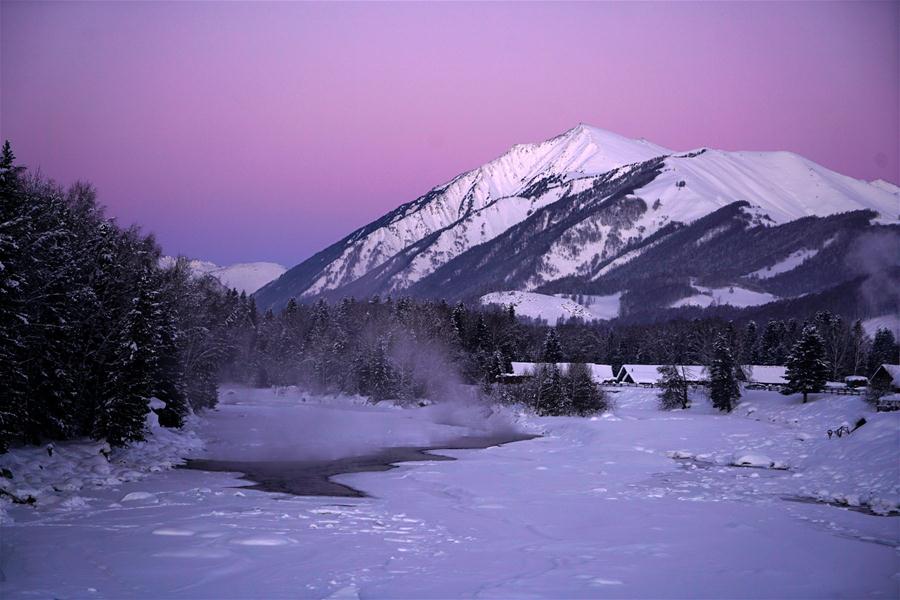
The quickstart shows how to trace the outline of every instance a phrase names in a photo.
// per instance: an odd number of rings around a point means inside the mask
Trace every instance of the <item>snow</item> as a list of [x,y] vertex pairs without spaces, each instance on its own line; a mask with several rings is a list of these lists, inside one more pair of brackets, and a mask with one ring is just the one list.
[[785,385],[789,382],[786,377],[786,367],[782,366],[756,365],[742,365],[741,368],[748,383],[752,383],[768,385]]
[[[286,267],[276,263],[268,262],[258,262],[238,263],[226,266],[220,266],[209,261],[191,260],[189,264],[192,273],[196,276],[209,275],[217,279],[226,287],[236,289],[240,292],[251,294],[270,282],[278,278],[287,271]],[[164,268],[173,265],[175,261],[175,257],[165,256],[160,259],[160,263]]]
[[[647,385],[655,385],[660,381],[661,377],[659,370],[663,365],[626,364],[622,366],[618,375],[620,381],[624,381],[626,375],[632,379],[629,383]],[[674,365],[685,380],[689,382],[696,382],[708,380],[707,368],[701,365]]]
[[886,328],[893,332],[896,339],[900,339],[900,315],[896,314],[888,314],[864,320],[862,323],[864,330],[870,337],[874,337],[879,329]]
[[605,296],[584,296],[586,303],[582,304],[561,295],[549,295],[532,292],[516,291],[491,292],[479,298],[482,305],[497,304],[507,306],[512,305],[515,309],[517,315],[537,319],[541,319],[554,324],[561,319],[579,318],[587,321],[612,319],[618,317],[621,294],[617,294]]
[[354,233],[340,256],[329,264],[307,290],[307,296],[347,284],[382,264],[412,244],[434,233],[446,229],[423,257],[417,257],[397,282],[407,285],[425,276],[444,263],[475,245],[486,242],[527,217],[535,209],[559,198],[563,190],[558,186],[548,192],[549,196],[535,201],[520,196],[531,184],[551,175],[561,175],[563,185],[570,185],[566,180],[605,173],[618,167],[671,153],[671,151],[644,140],[633,140],[588,125],[579,125],[561,135],[541,143],[516,145],[500,157],[432,189],[429,194],[401,207],[387,225],[370,231],[360,230]]
[[764,455],[750,453],[752,454],[736,454],[733,463],[736,466],[762,468],[770,468],[774,467],[775,463],[772,459]]
[[[159,427],[155,413],[151,412],[147,415],[147,439],[126,448],[111,449],[105,442],[85,441],[55,442],[46,446],[13,448],[10,452],[0,455],[0,469],[8,469],[13,478],[0,478],[0,489],[23,500],[34,499],[38,506],[52,506],[60,503],[68,509],[89,501],[71,494],[78,492],[82,497],[86,491],[117,487],[127,482],[140,481],[151,475],[171,468],[183,462],[183,457],[199,451],[203,443],[194,431],[197,421],[196,417],[189,417],[187,425],[180,431]],[[149,498],[148,492],[141,491],[123,496],[120,501],[130,502]],[[0,522],[3,522],[3,506],[0,502]]]
[[208,273],[216,278],[227,287],[251,294],[270,282],[278,278],[286,272],[286,268],[280,264],[269,262],[253,262],[249,263],[239,263],[223,267],[218,267]]
[[772,265],[756,271],[749,274],[749,276],[761,279],[767,279],[792,270],[798,267],[807,260],[818,254],[818,249],[800,249],[790,254],[785,258]]
[[[646,250],[633,248],[617,258],[607,245],[610,237],[637,244],[671,222],[690,223],[735,201],[747,201],[755,223],[783,223],[811,215],[823,216],[867,208],[879,213],[879,222],[892,223],[897,219],[897,187],[885,182],[866,182],[843,176],[790,152],[732,152],[709,149],[681,154],[644,140],[633,140],[583,123],[552,139],[538,143],[517,145],[491,162],[461,174],[383,217],[383,222],[355,230],[344,241],[338,257],[321,267],[303,294],[309,296],[344,286],[396,258],[396,269],[385,285],[391,293],[404,289],[475,246],[489,242],[545,206],[589,188],[597,178],[617,169],[621,176],[635,163],[666,156],[660,176],[633,193],[653,207],[634,223],[616,230],[593,218],[575,224],[554,242],[544,257],[540,275],[543,281],[573,275],[600,277]],[[589,234],[593,242],[577,245],[563,241],[566,233],[577,239],[579,232]],[[615,259],[597,273],[591,272],[595,258],[607,258],[605,252]],[[789,257],[773,266],[787,271],[792,263],[812,255]],[[541,193],[534,193],[534,183],[551,181]]]
[[737,307],[747,307],[761,305],[776,301],[778,297],[766,292],[759,292],[736,286],[713,288],[696,285],[692,286],[699,293],[679,300],[669,305],[673,308],[688,306],[697,306],[706,307],[718,305],[729,305]]
[[[592,363],[586,363],[591,373],[593,380],[598,383],[607,383],[615,381],[616,377],[614,373],[611,365]],[[532,376],[537,367],[546,363],[540,363],[511,361],[512,375],[519,376]],[[567,371],[571,363],[562,362],[554,364],[562,371]]]
[[[173,470],[113,487],[83,488],[70,509],[56,504],[12,507],[2,538],[3,597],[273,598],[520,597],[790,598],[809,597],[895,597],[900,539],[896,520],[866,513],[897,510],[900,488],[895,452],[900,442],[900,413],[876,413],[859,398],[813,395],[808,403],[772,392],[749,391],[733,414],[719,414],[698,394],[690,410],[658,411],[655,390],[614,387],[607,389],[616,409],[596,418],[517,416],[518,423],[543,432],[542,438],[481,450],[439,451],[458,460],[404,463],[394,470],[337,476],[336,480],[371,494],[363,498],[296,497],[243,489],[249,483],[227,473]],[[276,418],[280,429],[271,458],[292,447],[298,456],[325,443],[331,455],[359,436],[368,441],[350,449],[355,452],[378,443],[413,444],[471,430],[480,420],[449,425],[434,411],[365,405],[352,398],[316,398],[291,389],[284,393],[237,389],[198,426],[209,454],[267,453],[265,431],[253,431]],[[868,422],[850,435],[828,440],[826,430],[864,417]],[[159,502],[119,502],[131,492],[151,492]],[[741,468],[730,464],[747,456],[775,468]]]
[[[701,154],[671,156],[665,160],[665,171],[647,186],[635,192],[649,202],[660,201],[664,210],[676,220],[688,223],[735,201],[745,200],[778,224],[809,216],[824,216],[852,210],[869,209],[879,213],[882,222],[894,222],[897,218],[897,198],[895,194],[875,185],[839,174],[790,152],[730,152],[708,149]],[[686,182],[682,188],[675,185],[681,181]]]
[[877,179],[870,182],[870,184],[883,190],[893,194],[896,196],[900,196],[900,189],[897,185],[887,181],[883,179]]

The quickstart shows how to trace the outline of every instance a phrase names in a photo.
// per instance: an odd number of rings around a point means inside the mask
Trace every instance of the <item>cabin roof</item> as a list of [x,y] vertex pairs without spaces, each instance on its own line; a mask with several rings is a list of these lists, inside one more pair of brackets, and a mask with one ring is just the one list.
[[[655,384],[659,382],[661,376],[658,369],[664,365],[646,365],[628,364],[622,366],[619,375],[621,381],[627,374],[635,384]],[[681,374],[682,373],[686,380],[690,382],[704,381],[708,379],[708,375],[706,367],[701,365],[675,365]]]
[[896,386],[900,386],[900,365],[888,364],[882,364],[876,371],[873,377],[883,370],[890,376],[892,384]]
[[742,365],[741,368],[748,383],[768,384],[787,385],[786,366],[758,365]]
[[[585,363],[589,369],[595,382],[601,382],[615,380],[615,376],[611,365],[592,363]],[[525,362],[512,361],[512,375],[519,376],[529,376],[533,375],[536,368],[541,365],[549,363]],[[560,370],[565,371],[568,369],[571,363],[555,363]]]

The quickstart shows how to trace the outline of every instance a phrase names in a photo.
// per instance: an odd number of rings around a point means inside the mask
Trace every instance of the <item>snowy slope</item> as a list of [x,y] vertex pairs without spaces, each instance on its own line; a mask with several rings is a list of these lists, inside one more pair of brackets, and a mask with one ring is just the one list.
[[537,319],[542,319],[552,324],[561,319],[577,318],[587,320],[607,320],[617,318],[619,311],[620,294],[605,296],[586,296],[583,303],[559,296],[517,291],[505,291],[503,292],[492,292],[481,297],[480,302],[484,304],[494,304],[506,306],[513,306],[517,315]]
[[249,263],[239,263],[223,267],[218,267],[207,272],[216,278],[226,286],[251,294],[268,283],[278,278],[286,271],[285,267],[277,263],[265,262],[253,262]]
[[[571,203],[572,222],[554,229],[553,237],[529,280],[520,289],[532,290],[547,282],[570,276],[601,277],[596,268],[632,250],[635,245],[671,223],[689,224],[735,202],[746,201],[756,224],[786,223],[797,219],[865,209],[876,211],[882,224],[897,221],[897,188],[885,182],[870,183],[846,177],[789,152],[733,152],[705,149],[679,154],[644,140],[633,140],[593,127],[581,125],[543,143],[518,145],[491,162],[459,176],[363,228],[291,270],[277,284],[263,288],[257,296],[261,306],[278,306],[292,296],[312,296],[334,292],[357,281],[352,294],[397,293],[414,285],[453,260],[531,220],[543,218],[545,208]],[[636,189],[614,188],[613,181],[627,181],[629,172],[651,172],[651,160],[664,156],[664,164]],[[579,218],[575,218],[583,203],[594,207]],[[630,202],[634,208],[616,211],[616,206]],[[498,280],[498,289],[513,287]],[[519,247],[509,247],[507,253],[519,252]],[[596,195],[607,189],[609,197]]]
[[798,155],[788,152],[729,152],[705,149],[701,151],[668,157],[662,175],[637,193],[649,201],[659,200],[664,211],[677,221],[690,222],[736,200],[748,201],[775,222],[780,223],[808,216],[823,216],[852,210],[872,209],[887,223],[897,219],[897,199],[895,195],[877,186],[833,172]]
[[813,257],[818,253],[818,249],[801,249],[792,253],[785,258],[772,265],[749,274],[749,276],[761,279],[767,279],[779,274],[793,270],[809,259]]
[[729,305],[737,307],[745,307],[762,305],[777,300],[776,296],[768,293],[755,291],[735,286],[716,288],[712,288],[694,285],[697,294],[678,300],[670,306],[674,308],[686,306],[699,306],[704,307],[720,305]]
[[862,324],[867,334],[874,337],[879,329],[886,328],[893,332],[896,339],[900,339],[900,315],[894,314],[889,314],[867,319]]
[[417,200],[401,207],[390,216],[382,226],[370,231],[364,228],[349,237],[341,254],[324,269],[304,292],[308,296],[348,283],[381,264],[411,244],[451,226],[457,226],[449,235],[444,235],[413,263],[408,274],[397,287],[404,287],[474,245],[485,242],[523,219],[537,207],[559,199],[562,190],[552,190],[538,199],[520,197],[533,183],[551,176],[561,176],[566,179],[602,174],[623,165],[647,160],[672,152],[644,140],[631,140],[610,132],[584,125],[580,125],[544,143],[517,145],[500,157],[478,168],[460,175]]
[[[214,277],[227,287],[251,294],[260,288],[284,274],[286,268],[280,264],[269,262],[261,262],[239,263],[227,266],[220,266],[212,262],[199,260],[192,260],[188,263],[194,276],[209,275]],[[160,265],[165,268],[174,264],[175,257],[165,256],[160,259]]]

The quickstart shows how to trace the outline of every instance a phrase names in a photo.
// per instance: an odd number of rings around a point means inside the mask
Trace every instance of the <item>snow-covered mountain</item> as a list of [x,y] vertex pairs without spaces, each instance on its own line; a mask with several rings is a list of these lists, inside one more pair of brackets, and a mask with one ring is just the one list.
[[[727,231],[778,227],[808,217],[823,217],[851,211],[867,211],[866,225],[894,228],[900,207],[898,189],[887,182],[866,182],[843,176],[789,152],[729,152],[707,149],[678,153],[644,140],[633,140],[593,127],[581,125],[543,143],[518,145],[491,162],[460,175],[355,232],[292,269],[256,293],[260,306],[282,306],[289,298],[404,293],[461,297],[509,290],[534,291],[566,281],[569,289],[554,289],[554,293],[586,293],[585,285],[597,286],[675,232],[741,202],[741,208],[691,242],[701,246]],[[748,274],[775,264],[803,248],[775,245]],[[606,294],[627,290],[628,284],[591,292]],[[734,283],[703,281],[703,273],[692,273],[703,285]],[[698,293],[688,287],[683,298]]]
[[[199,260],[191,260],[189,264],[192,272],[196,275],[210,275],[222,283],[225,287],[249,294],[253,293],[265,285],[283,275],[287,269],[280,264],[269,262],[238,263],[227,266],[220,266],[212,262]],[[161,263],[166,266],[174,263],[175,258],[166,256],[162,258]]]

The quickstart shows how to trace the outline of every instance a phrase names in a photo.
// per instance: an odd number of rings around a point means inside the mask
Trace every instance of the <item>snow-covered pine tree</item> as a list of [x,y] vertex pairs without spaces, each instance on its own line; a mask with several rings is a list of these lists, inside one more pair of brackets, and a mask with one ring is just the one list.
[[563,361],[563,354],[561,345],[558,334],[555,328],[550,328],[548,331],[544,341],[541,353],[541,361],[547,363],[555,363]]
[[24,332],[27,320],[24,292],[26,274],[32,260],[27,251],[27,242],[32,236],[32,226],[27,216],[27,202],[21,187],[20,176],[23,169],[15,164],[15,157],[7,140],[0,154],[0,379],[3,383],[3,398],[0,402],[0,452],[4,452],[12,439],[22,431],[22,422],[27,400],[28,377],[22,355],[25,347]]
[[808,394],[817,392],[824,388],[828,372],[828,367],[825,361],[825,351],[823,342],[815,326],[808,325],[803,330],[799,339],[792,349],[787,361],[787,369],[786,376],[788,383],[784,393],[803,393],[803,403],[807,402]]
[[397,375],[388,358],[388,340],[379,340],[372,352],[368,366],[368,386],[367,394],[375,401],[380,401],[397,397]]
[[589,367],[584,363],[571,363],[566,376],[568,384],[572,410],[580,416],[585,416],[605,410],[607,406],[605,395],[593,378]]
[[679,408],[686,409],[690,406],[688,392],[688,385],[686,379],[676,365],[664,365],[657,368],[661,376],[660,381],[661,388],[659,395],[660,404],[661,408],[668,410]]
[[710,396],[713,406],[722,411],[731,412],[741,395],[736,373],[736,367],[727,338],[723,335],[719,335],[716,340],[713,347],[714,349],[713,360],[708,367],[710,382]]
[[534,375],[536,386],[536,403],[535,408],[537,413],[544,416],[556,416],[566,414],[569,407],[569,403],[561,372],[554,362],[539,366]]
[[475,327],[472,339],[469,346],[474,350],[489,353],[493,351],[493,343],[490,335],[483,315],[480,313],[476,319]]

